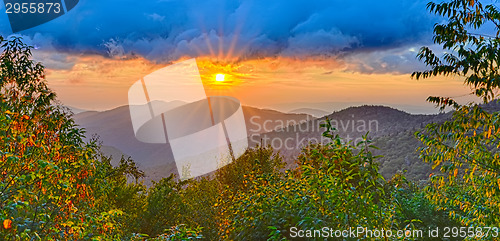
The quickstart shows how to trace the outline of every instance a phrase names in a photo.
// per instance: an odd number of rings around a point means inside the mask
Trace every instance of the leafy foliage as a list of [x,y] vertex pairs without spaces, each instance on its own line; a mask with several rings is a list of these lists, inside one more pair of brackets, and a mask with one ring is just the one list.
[[246,173],[243,185],[230,200],[231,204],[222,202],[227,219],[223,224],[221,228],[225,238],[231,240],[264,240],[268,238],[272,240],[281,240],[290,237],[290,227],[296,227],[303,230],[318,229],[328,227],[338,230],[360,226],[370,228],[389,228],[398,226],[395,222],[394,215],[396,211],[387,191],[392,189],[378,172],[378,165],[375,161],[376,157],[371,154],[370,149],[373,148],[366,139],[355,146],[344,144],[338,136],[333,134],[333,129],[329,121],[324,124],[327,130],[324,135],[333,141],[326,145],[313,144],[305,148],[297,161],[298,167],[294,170],[288,170],[283,173],[278,170],[273,170],[266,173],[256,174],[252,172]]
[[89,177],[95,171],[92,164],[93,148],[82,141],[83,133],[75,127],[73,121],[61,110],[50,105],[55,96],[48,88],[43,80],[43,67],[29,59],[31,54],[30,48],[22,43],[19,39],[15,38],[10,41],[0,40],[3,50],[0,67],[1,92],[0,115],[0,165],[1,169],[0,184],[0,220],[12,220],[7,231],[0,233],[1,239],[12,239],[16,237],[21,239],[50,237],[54,238],[73,237],[81,237],[85,235],[85,225],[84,221],[87,217],[83,208],[92,205],[92,191],[89,187]]
[[465,225],[495,225],[500,223],[500,184],[498,176],[500,172],[500,154],[498,150],[500,144],[499,137],[500,132],[499,119],[499,112],[489,113],[477,106],[464,106],[455,111],[453,119],[440,125],[433,124],[428,126],[426,131],[417,133],[418,138],[426,145],[422,150],[422,157],[424,161],[433,163],[434,167],[439,167],[443,175],[436,175],[432,176],[433,185],[428,187],[431,197],[442,209],[451,211],[451,215]]
[[[415,133],[424,146],[421,150],[421,158],[435,167],[439,167],[441,173],[431,177],[432,185],[427,187],[427,197],[441,210],[447,211],[452,218],[463,225],[475,225],[500,226],[499,214],[500,210],[500,185],[498,181],[500,152],[498,112],[489,113],[476,104],[460,105],[450,97],[429,97],[429,101],[436,103],[443,109],[447,106],[454,106],[453,119],[440,124],[431,124],[423,131]],[[447,53],[440,59],[427,47],[423,47],[418,55],[431,69],[427,71],[412,73],[417,79],[439,75],[457,75],[463,77],[466,85],[471,87],[474,95],[482,98],[485,104],[497,97],[497,92],[500,86],[500,74],[498,68],[500,52],[499,40],[500,26],[500,12],[495,4],[484,5],[480,2],[471,0],[455,0],[450,2],[436,3],[429,3],[428,7],[430,11],[447,19],[446,23],[434,25],[434,42],[441,45]],[[496,33],[493,37],[474,33],[473,32],[488,24],[494,26]]]
[[[465,84],[471,86],[474,90],[473,94],[483,98],[485,103],[494,99],[496,95],[494,91],[500,87],[499,69],[498,69],[500,58],[499,38],[500,30],[500,14],[497,6],[492,3],[484,6],[480,1],[470,0],[453,0],[453,1],[438,3],[430,2],[427,6],[430,11],[447,19],[447,22],[442,24],[436,24],[434,28],[434,42],[442,46],[446,53],[440,58],[428,47],[422,47],[417,57],[432,69],[421,72],[415,72],[411,75],[417,78],[427,78],[433,76],[442,75],[446,76],[453,75],[463,76]],[[429,97],[428,100],[437,104],[444,108],[446,106],[459,107],[458,103],[449,97]],[[472,32],[488,24],[495,26],[496,34],[493,36],[483,35]]]

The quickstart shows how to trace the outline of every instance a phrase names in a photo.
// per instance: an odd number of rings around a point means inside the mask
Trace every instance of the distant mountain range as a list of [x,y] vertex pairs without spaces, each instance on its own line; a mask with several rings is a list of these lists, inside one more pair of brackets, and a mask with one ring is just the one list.
[[[128,106],[123,106],[106,111],[88,111],[79,113],[74,115],[74,119],[77,124],[86,129],[87,139],[96,133],[103,145],[102,151],[108,155],[112,155],[115,161],[121,158],[121,155],[130,156],[148,176],[147,181],[153,180],[157,181],[171,173],[176,173],[175,163],[167,160],[173,160],[172,155],[165,144],[150,144],[141,142],[136,139],[133,130],[130,115],[130,111]],[[272,110],[243,106],[243,110],[248,135],[254,135],[275,130],[283,127],[287,124],[296,124],[314,119],[312,116],[305,114],[297,114],[283,113]],[[161,110],[166,111],[183,105],[185,103],[180,102],[151,102],[157,108],[164,108]]]
[[288,112],[289,113],[303,114],[307,114],[316,117],[322,117],[327,115],[331,113],[332,112],[329,112],[317,109],[309,108],[298,108],[300,109],[295,109]]
[[[405,170],[409,178],[415,180],[426,179],[431,171],[430,166],[418,159],[418,154],[415,150],[421,144],[414,137],[414,132],[422,128],[427,124],[443,122],[451,117],[451,113],[446,113],[430,115],[414,115],[386,106],[366,106],[350,107],[332,113],[320,118],[314,118],[311,111],[306,114],[283,113],[279,111],[243,106],[243,108],[250,147],[262,144],[272,146],[283,155],[289,167],[294,166],[293,160],[309,142],[326,142],[322,137],[323,129],[319,127],[321,122],[328,118],[342,138],[356,142],[367,133],[374,145],[381,149],[373,151],[379,155],[384,155],[379,160],[381,164],[381,172],[388,179],[398,171]],[[93,134],[98,134],[104,146],[102,151],[118,159],[123,155],[131,156],[146,173],[148,180],[158,180],[170,173],[177,173],[175,163],[167,161],[170,157],[164,144],[149,144],[138,141],[134,135],[128,106],[124,106],[103,112],[92,111],[83,112],[73,115],[76,123],[85,128],[89,137]],[[485,107],[491,111],[500,110],[500,105],[496,103],[491,103]],[[184,103],[155,103],[165,105],[165,110],[176,107]],[[320,111],[316,115],[323,115]]]
[[[331,120],[332,126],[336,128],[336,133],[346,141],[359,142],[364,134],[368,133],[368,138],[374,141],[376,145],[379,140],[386,140],[382,138],[394,139],[402,133],[412,133],[429,123],[436,122],[440,122],[450,117],[451,113],[431,115],[414,115],[390,107],[382,106],[365,106],[351,107],[335,112],[324,117],[294,126],[290,126],[277,131],[251,136],[250,139],[253,144],[261,142],[265,145],[269,145],[278,150],[285,158],[290,167],[294,165],[293,160],[300,152],[302,148],[310,142],[315,143],[325,143],[329,141],[321,136],[325,129],[318,126],[327,118]],[[412,158],[416,156],[415,149],[418,145],[418,141],[412,137],[410,141],[413,150],[403,149],[398,145],[404,145],[408,143],[392,143],[386,147],[395,148],[394,150],[385,149],[377,150],[376,153],[383,155],[391,151],[396,151],[398,155],[380,159],[384,170],[384,163],[390,163],[391,159],[408,156]],[[397,170],[388,168],[384,174],[388,177],[392,176]]]
[[80,108],[70,106],[66,106],[73,114],[77,114],[88,111],[89,110],[85,110]]
[[362,105],[362,103],[356,102],[287,102],[285,103],[281,103],[273,104],[269,106],[270,108],[284,112],[291,112],[298,109],[311,109],[324,111],[328,114],[334,111],[343,109],[347,108],[351,106],[355,106]]
[[[295,110],[307,109],[318,110],[322,111],[327,112],[327,114],[354,106],[360,106],[367,103],[355,102],[350,102],[344,101],[346,102],[294,102],[273,104],[269,106],[269,108],[289,113],[301,113],[299,112],[295,112]],[[429,103],[425,103],[420,105],[415,105],[400,103],[401,104],[395,103],[389,105],[393,107],[403,111],[415,114],[435,114],[439,112],[433,105]],[[371,104],[373,105],[385,106],[389,104],[381,103]],[[313,114],[311,115],[315,116],[313,113],[303,112],[304,113]],[[325,115],[317,115],[317,117],[321,117]]]

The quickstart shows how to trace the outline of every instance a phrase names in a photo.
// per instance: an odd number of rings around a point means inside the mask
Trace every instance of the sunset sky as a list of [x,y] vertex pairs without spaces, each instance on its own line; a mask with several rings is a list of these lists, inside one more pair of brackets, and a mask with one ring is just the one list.
[[[66,14],[50,22],[16,34],[35,47],[34,58],[47,66],[47,80],[64,104],[85,109],[103,110],[127,104],[127,92],[131,85],[142,77],[160,68],[195,57],[203,76],[206,89],[212,94],[235,96],[245,105],[275,108],[288,111],[284,103],[298,103],[289,106],[319,108],[318,103],[333,102],[346,105],[373,104],[387,105],[415,113],[437,113],[435,107],[424,100],[430,95],[458,97],[458,101],[467,102],[473,98],[467,95],[471,90],[464,86],[461,78],[436,78],[418,81],[410,78],[411,71],[426,69],[415,57],[420,47],[426,44],[439,52],[440,48],[432,44],[432,25],[443,20],[428,13],[425,6],[428,1],[399,0],[377,1],[364,0],[352,1],[294,1],[290,0],[256,1],[193,1],[158,0],[154,1],[84,0]],[[7,36],[12,33],[6,14],[0,14],[0,35]],[[218,83],[214,80],[217,73],[226,74],[226,81]]]

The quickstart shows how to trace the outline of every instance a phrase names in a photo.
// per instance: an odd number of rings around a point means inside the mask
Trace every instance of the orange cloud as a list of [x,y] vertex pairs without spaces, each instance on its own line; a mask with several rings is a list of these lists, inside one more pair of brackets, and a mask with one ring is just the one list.
[[[345,63],[333,58],[309,58],[305,59],[280,57],[258,59],[236,62],[212,61],[208,58],[199,58],[197,61],[208,95],[224,95],[233,96],[241,100],[242,104],[261,107],[290,102],[351,102],[373,104],[385,104],[394,106],[413,105],[432,108],[425,100],[429,95],[448,96],[458,96],[469,92],[461,80],[450,78],[438,78],[415,81],[407,74],[367,74],[348,71]],[[164,66],[154,63],[143,58],[116,59],[108,58],[97,55],[88,55],[84,56],[72,56],[76,58],[74,66],[70,69],[49,69],[47,76],[49,84],[56,92],[63,103],[83,108],[98,109],[105,109],[127,104],[127,96],[128,88],[136,81],[142,77]],[[215,83],[214,77],[216,73],[223,73],[228,76],[228,80],[221,83]]]

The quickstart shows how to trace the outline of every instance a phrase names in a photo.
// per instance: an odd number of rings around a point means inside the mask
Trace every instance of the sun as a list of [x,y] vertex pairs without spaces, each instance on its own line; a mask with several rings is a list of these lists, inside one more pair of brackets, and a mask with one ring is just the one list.
[[217,74],[215,80],[219,82],[223,82],[225,79],[225,75],[223,74]]

